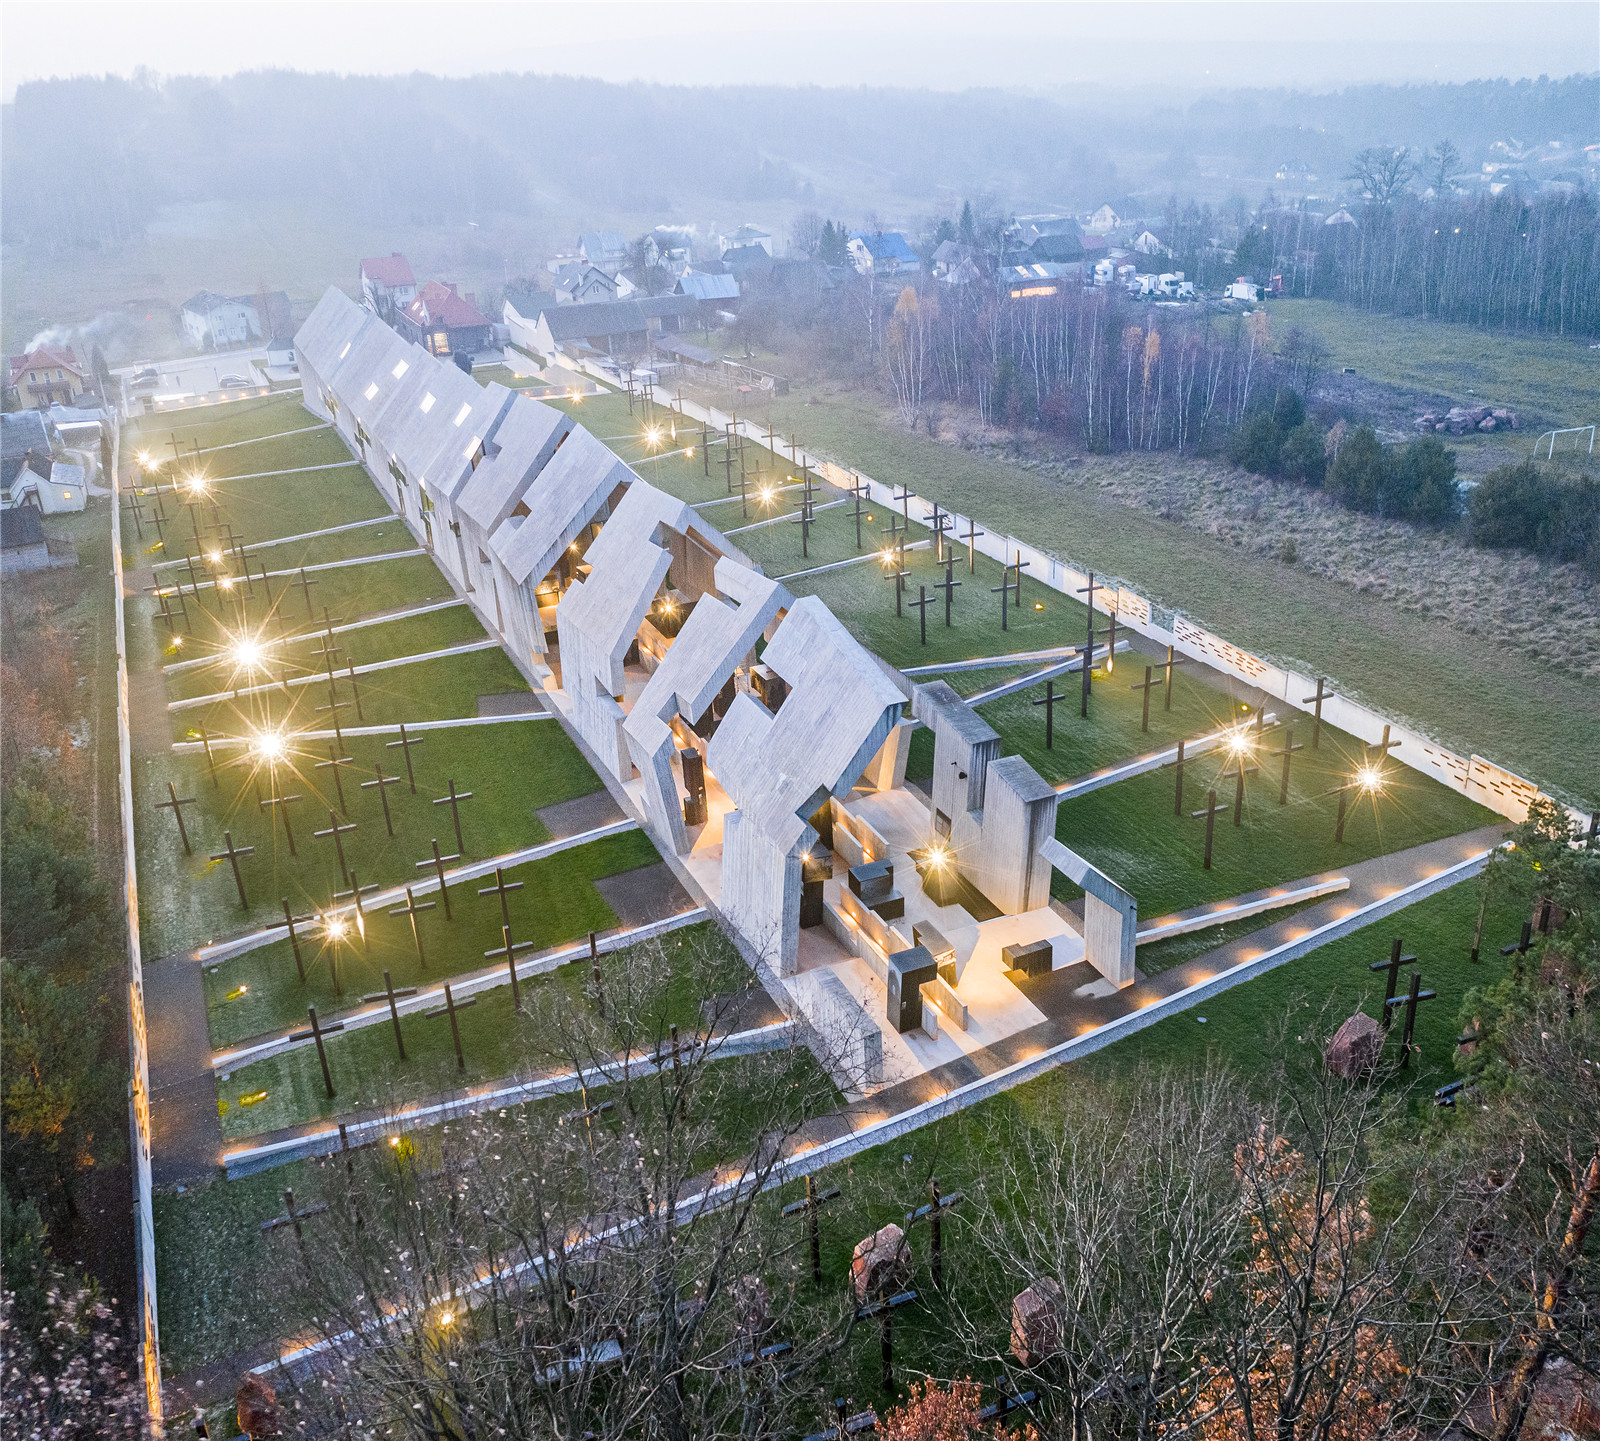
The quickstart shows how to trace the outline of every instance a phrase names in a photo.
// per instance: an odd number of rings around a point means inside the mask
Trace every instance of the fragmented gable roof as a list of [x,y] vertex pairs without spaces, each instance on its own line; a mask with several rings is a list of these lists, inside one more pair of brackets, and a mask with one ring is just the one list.
[[883,260],[896,260],[902,262],[915,262],[920,260],[900,232],[858,232],[852,234],[851,239],[860,241],[874,261]]
[[415,286],[414,274],[405,256],[398,251],[387,257],[368,258],[360,260],[360,273],[389,289]]
[[68,370],[81,379],[85,372],[72,348],[62,347],[40,346],[25,354],[10,358],[10,383],[15,384],[21,375],[30,368],[59,368]]
[[651,318],[694,315],[697,303],[692,296],[657,296],[606,302],[596,302],[579,306],[550,303],[543,308],[541,313],[554,341],[579,340],[592,336],[603,336],[646,332]]
[[680,278],[676,287],[678,292],[700,301],[719,299],[737,299],[740,295],[740,286],[732,274],[708,274],[692,272]]
[[636,478],[624,462],[588,431],[574,428],[541,471],[538,483],[538,503],[527,517],[512,517],[501,523],[492,538],[495,551],[513,582],[541,581],[594,512],[597,503]]
[[489,326],[492,322],[478,310],[471,297],[461,297],[453,286],[430,280],[424,284],[405,310],[405,315],[420,326],[441,325],[448,329]]
[[249,301],[241,301],[207,290],[202,290],[183,303],[181,310],[198,316],[207,317],[214,311],[220,308],[232,305],[244,304],[249,305]]

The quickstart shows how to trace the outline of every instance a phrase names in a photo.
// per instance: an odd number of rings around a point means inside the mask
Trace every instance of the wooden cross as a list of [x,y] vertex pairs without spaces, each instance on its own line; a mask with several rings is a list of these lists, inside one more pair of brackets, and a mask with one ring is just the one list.
[[1288,726],[1282,748],[1274,753],[1282,756],[1282,764],[1280,790],[1278,804],[1282,806],[1287,804],[1292,754],[1304,747],[1293,742],[1293,726]]
[[1302,698],[1302,704],[1314,703],[1314,719],[1311,746],[1313,750],[1319,749],[1323,702],[1327,697],[1325,678],[1319,677],[1316,682],[1316,691],[1314,695]]
[[1252,764],[1247,765],[1247,753],[1241,752],[1237,755],[1235,768],[1236,784],[1232,815],[1232,823],[1235,828],[1242,826],[1242,816],[1245,794],[1245,779],[1247,774],[1255,772],[1260,768]]
[[1501,948],[1500,952],[1503,956],[1515,953],[1520,957],[1525,955],[1531,947],[1533,928],[1531,920],[1523,920],[1519,942]]
[[920,644],[925,647],[927,643],[926,632],[926,605],[937,603],[937,597],[928,595],[928,587],[924,584],[919,584],[919,600],[906,603],[919,609]]
[[1430,990],[1425,991],[1421,989],[1422,978],[1418,970],[1411,973],[1409,992],[1405,997],[1395,997],[1386,1002],[1386,1009],[1403,1005],[1406,1010],[1401,1044],[1402,1048],[1401,1070],[1408,1068],[1414,1034],[1417,1007],[1420,1002],[1436,998],[1437,992]]
[[299,580],[307,608],[308,618],[314,621],[315,617],[310,595],[310,587],[320,583],[320,580],[309,579],[305,567],[301,566],[299,570]]
[[231,837],[231,831],[225,831],[225,848],[223,852],[211,854],[210,859],[215,862],[225,858],[230,861],[239,897],[241,909],[248,912],[248,903],[238,862],[240,858],[253,855],[254,846],[235,847]]
[[168,781],[169,801],[156,803],[157,809],[172,809],[176,820],[186,856],[193,854],[182,813],[182,807],[196,802],[196,798],[181,798],[177,796],[174,783]]
[[299,1041],[308,1038],[313,1039],[317,1051],[327,1097],[332,1100],[336,1094],[332,1081],[323,1039],[325,1035],[344,1030],[344,1022],[338,1021],[324,1025],[320,1023],[314,1005],[308,1005],[309,1029],[290,1033],[288,1040]]
[[814,507],[808,477],[807,484],[800,499],[798,515],[791,517],[790,523],[800,524],[802,531],[802,553],[804,558],[808,558],[809,527],[814,519]]
[[170,446],[174,452],[174,461],[175,469],[181,460],[181,450],[174,430],[171,434],[169,440],[166,444]]
[[909,532],[909,499],[913,496],[908,487],[902,485],[897,494],[891,489],[891,502],[902,503],[903,511],[903,516],[905,524],[904,528]]
[[316,713],[330,712],[334,727],[339,748],[343,750],[344,744],[338,712],[349,704],[338,700],[335,679],[330,670],[328,678],[330,700],[327,704],[316,707]]
[[1087,577],[1087,585],[1076,589],[1075,594],[1086,594],[1087,618],[1087,645],[1082,673],[1081,716],[1087,719],[1091,684],[1092,658],[1096,636],[1095,615],[1093,601],[1095,590],[1106,588],[1096,584],[1094,573],[1090,572]]
[[944,543],[945,535],[952,530],[954,523],[953,517],[942,509],[937,502],[933,502],[928,518],[935,535],[936,547],[935,563],[944,564],[946,559]]
[[472,791],[457,793],[453,777],[448,782],[449,792],[446,797],[436,799],[432,802],[436,806],[450,804],[458,847],[458,854],[464,854],[464,846],[460,824],[458,804],[462,800],[472,798]]
[[893,557],[890,562],[892,568],[885,577],[893,581],[895,588],[896,610],[897,618],[903,616],[903,601],[905,581],[909,574],[904,568],[904,553],[903,546],[897,546],[890,552]]
[[359,723],[364,723],[364,715],[359,697],[359,693],[353,661],[347,661],[346,665],[348,678],[352,689],[353,698]]
[[803,1214],[806,1218],[810,1249],[813,1280],[819,1286],[822,1280],[819,1215],[820,1206],[841,1196],[839,1187],[832,1187],[825,1191],[818,1191],[814,1177],[808,1174],[805,1178],[805,1199],[782,1207],[781,1216],[787,1218]]
[[906,1229],[925,1220],[930,1227],[932,1276],[936,1288],[943,1291],[943,1265],[942,1222],[944,1215],[964,1200],[964,1193],[958,1191],[946,1196],[942,1195],[936,1179],[929,1178],[930,1201],[905,1216]]
[[304,965],[296,926],[310,921],[315,918],[309,915],[297,917],[293,914],[287,897],[282,897],[283,911],[299,979],[302,984],[306,979]]
[[269,616],[274,612],[274,601],[270,587],[270,580],[265,562],[263,560],[260,564],[260,573],[259,577],[263,582],[265,608]]
[[1173,690],[1173,673],[1174,667],[1188,662],[1188,657],[1176,657],[1174,646],[1169,644],[1167,648],[1167,656],[1163,664],[1165,689],[1164,710],[1170,713]]
[[286,795],[281,791],[281,784],[274,773],[272,795],[265,799],[258,799],[258,810],[268,810],[274,821],[280,815],[284,822],[286,837],[291,857],[297,855],[288,806],[301,800],[302,796],[298,794]]
[[348,756],[338,756],[332,742],[328,748],[329,760],[314,763],[314,769],[332,768],[341,813],[348,815],[347,807],[342,787],[341,767],[353,763],[353,758]]
[[856,1320],[879,1319],[880,1326],[881,1385],[886,1392],[894,1390],[893,1367],[892,1314],[895,1309],[918,1300],[915,1290],[907,1290],[878,1300],[857,1310],[854,1315]]
[[478,998],[474,996],[460,1003],[454,1001],[451,987],[447,982],[444,986],[445,1005],[425,1012],[426,1018],[435,1018],[448,1015],[459,1072],[466,1070],[457,1021],[457,1012],[476,1005]]
[[507,897],[512,892],[519,891],[524,888],[524,882],[518,881],[508,883],[504,880],[502,867],[496,866],[494,871],[495,885],[478,889],[479,897],[491,894],[498,894],[502,913],[503,925],[509,926],[509,915]]
[[1141,732],[1147,732],[1150,706],[1150,694],[1152,689],[1159,685],[1164,687],[1165,681],[1157,682],[1153,680],[1154,665],[1146,665],[1144,669],[1144,682],[1133,684],[1130,689],[1143,692],[1142,707]]
[[431,842],[432,858],[414,863],[416,868],[423,869],[431,867],[435,870],[447,920],[453,920],[445,871],[446,863],[461,860],[460,853],[442,857],[436,837]]
[[1479,909],[1477,915],[1469,957],[1471,964],[1479,964],[1481,943],[1488,898],[1488,888],[1481,888]]
[[170,633],[174,629],[176,618],[170,608],[166,591],[158,586],[147,587],[147,593],[153,594],[158,600],[160,607],[158,618],[167,624]]
[[387,833],[390,837],[394,836],[391,811],[387,797],[387,785],[399,783],[400,778],[396,776],[385,777],[380,764],[375,764],[374,769],[375,780],[360,782],[361,789],[377,787],[379,793],[385,819]]
[[1008,618],[1007,609],[1011,588],[1009,576],[1010,566],[1007,564],[1003,566],[1002,583],[999,587],[990,587],[991,593],[998,592],[1001,596],[1002,628],[1003,632],[1008,630]]
[[1389,751],[1400,747],[1403,743],[1399,741],[1390,741],[1390,724],[1384,724],[1381,741],[1375,749],[1376,759],[1374,763],[1380,767],[1387,758]]
[[512,940],[509,924],[504,924],[501,929],[502,946],[486,954],[493,956],[504,955],[508,966],[514,1011],[520,1013],[520,993],[514,953],[520,948]]
[[419,969],[426,971],[424,947],[417,919],[419,914],[436,908],[437,903],[430,901],[419,904],[415,899],[411,885],[404,887],[407,905],[388,911],[389,917],[408,916],[418,959]]
[[411,793],[416,794],[416,789],[412,759],[410,752],[412,747],[425,743],[425,739],[409,738],[403,721],[400,725],[400,740],[385,743],[385,749],[399,747],[403,749],[407,771],[407,778]]
[[[402,1062],[407,1060],[404,1041],[397,1005],[397,992],[392,982],[390,971],[386,969],[383,974],[385,983],[385,994],[389,1007],[399,1058]],[[406,994],[416,994],[416,987],[404,988]],[[415,930],[415,919],[413,915],[413,927]],[[410,896],[408,887],[408,901]]]
[[1391,1016],[1389,1008],[1395,997],[1400,968],[1414,964],[1419,958],[1415,955],[1402,955],[1402,937],[1396,935],[1393,939],[1388,960],[1370,963],[1369,970],[1386,972],[1382,1022],[1385,1029],[1389,1027]]
[[1109,676],[1114,670],[1117,629],[1117,611],[1114,605],[1109,614],[1107,627],[1099,633],[1107,639],[1107,654],[1105,670]]
[[1206,820],[1203,869],[1209,870],[1212,866],[1212,860],[1215,817],[1219,809],[1217,803],[1215,790],[1208,790],[1207,795],[1207,805],[1205,809],[1193,812],[1190,816],[1197,817],[1204,816]]
[[320,647],[313,650],[313,655],[324,659],[324,664],[330,671],[338,656],[343,654],[343,649],[335,644],[335,633],[331,624],[328,624],[320,637],[323,643]]
[[863,512],[863,498],[870,498],[870,486],[857,476],[849,492],[854,501],[853,515],[855,523],[856,537],[855,547],[858,554],[862,548],[861,528]]
[[341,878],[348,884],[350,879],[350,875],[342,845],[342,833],[357,829],[357,823],[352,822],[341,826],[331,807],[328,812],[330,824],[328,829],[313,832],[316,839],[332,835],[341,870]]
[[158,543],[165,549],[164,526],[169,521],[164,511],[152,512],[151,519],[157,530],[158,536]]
[[1046,736],[1045,743],[1047,749],[1053,750],[1053,709],[1056,702],[1064,698],[1055,694],[1053,677],[1046,681],[1046,693],[1044,698],[1033,700],[1032,705],[1036,707],[1043,705],[1046,709]]
[[219,785],[215,760],[210,744],[210,738],[203,723],[199,728],[199,734],[208,764],[211,779],[214,787]]
[[271,1218],[260,1224],[260,1234],[267,1234],[284,1227],[292,1227],[296,1241],[303,1253],[304,1243],[302,1227],[303,1222],[329,1210],[328,1203],[320,1201],[297,1211],[292,1189],[286,1188],[283,1193],[286,1210],[285,1216]]
[[333,899],[337,901],[349,897],[353,900],[358,932],[364,953],[369,953],[370,947],[362,898],[363,892],[372,892],[382,889],[376,882],[362,887],[356,874],[352,868],[349,878],[351,889],[334,893]]
[[131,502],[129,508],[135,520],[139,542],[143,541],[142,518],[142,508],[137,489],[133,489],[131,493]]
[[1022,608],[1021,585],[1021,573],[1022,569],[1031,567],[1031,562],[1021,560],[1019,551],[1018,558],[1012,562],[1012,567],[1015,571],[1015,589],[1014,604],[1016,609],[1020,612]]
[[1181,817],[1183,805],[1184,787],[1183,775],[1185,756],[1185,740],[1181,738],[1177,743],[1175,763],[1175,792],[1174,815]]
[[969,575],[975,574],[975,539],[986,534],[984,531],[977,529],[973,520],[969,518],[967,534],[963,537],[968,545],[969,549]]
[[944,592],[945,624],[947,629],[951,627],[951,615],[953,591],[963,583],[953,580],[953,556],[947,556],[944,562],[946,569],[945,579],[941,582],[935,582],[932,588]]

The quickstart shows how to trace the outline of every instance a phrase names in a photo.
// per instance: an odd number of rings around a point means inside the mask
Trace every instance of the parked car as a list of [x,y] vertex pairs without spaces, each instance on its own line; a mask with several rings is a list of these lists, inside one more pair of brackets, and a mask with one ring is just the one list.
[[132,383],[136,385],[154,384],[158,383],[159,377],[158,371],[152,367],[146,367],[135,371],[132,377]]
[[237,374],[230,373],[219,378],[219,387],[225,388],[236,387],[248,387],[257,383]]

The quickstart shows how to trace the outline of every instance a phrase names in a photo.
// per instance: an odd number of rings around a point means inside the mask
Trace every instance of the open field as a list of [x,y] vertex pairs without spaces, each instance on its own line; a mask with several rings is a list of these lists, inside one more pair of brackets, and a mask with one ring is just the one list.
[[[1235,642],[1314,674],[1327,674],[1339,689],[1411,723],[1462,754],[1477,752],[1573,797],[1600,798],[1600,752],[1586,741],[1600,726],[1600,687],[1518,653],[1510,684],[1504,654],[1439,617],[1404,611],[1383,599],[1282,564],[1143,510],[1102,502],[1089,487],[1064,485],[1046,476],[908,434],[885,419],[877,401],[809,382],[771,403],[771,421],[783,433],[794,433],[820,454],[958,509],[975,511],[980,522],[1057,554],[1083,568],[1118,577],[1161,604],[1178,607]],[[766,424],[767,414],[757,409],[750,418]]]

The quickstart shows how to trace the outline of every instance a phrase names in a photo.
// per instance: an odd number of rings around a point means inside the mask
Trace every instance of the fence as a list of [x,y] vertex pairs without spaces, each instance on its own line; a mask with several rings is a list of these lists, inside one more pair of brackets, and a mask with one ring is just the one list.
[[152,1427],[157,1436],[164,1434],[163,1424],[152,1190],[148,1049],[143,990],[132,784],[131,743],[120,494],[120,420],[113,411],[111,455],[112,542],[118,699],[117,711],[118,780],[129,963],[128,1012],[130,1068],[129,1120],[134,1182],[135,1264],[141,1337],[140,1371]]

